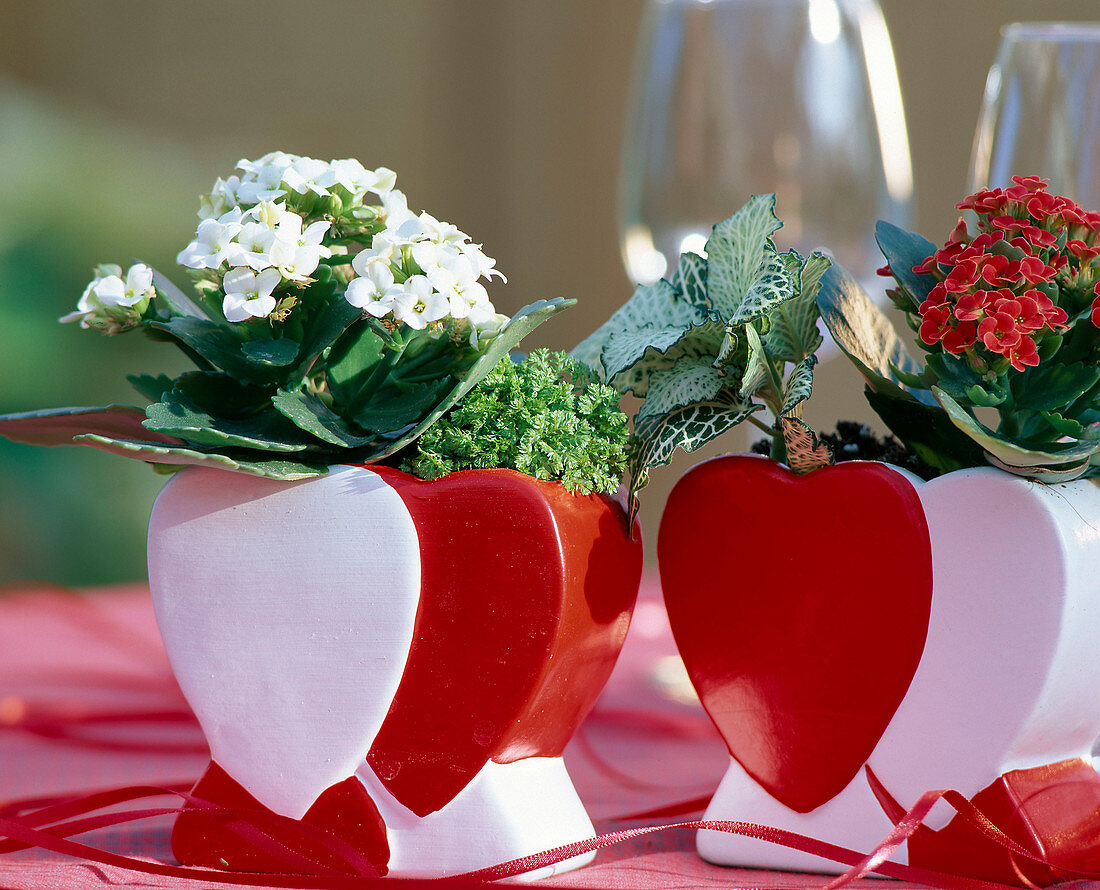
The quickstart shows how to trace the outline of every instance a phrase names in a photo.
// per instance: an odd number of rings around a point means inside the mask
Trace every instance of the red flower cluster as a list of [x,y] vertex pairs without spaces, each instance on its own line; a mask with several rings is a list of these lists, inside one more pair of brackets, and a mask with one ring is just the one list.
[[[921,341],[930,346],[938,343],[946,353],[967,354],[977,365],[1001,355],[1017,372],[1039,363],[1037,344],[1045,335],[1067,329],[1068,313],[1054,301],[1066,289],[1090,288],[1100,270],[1092,267],[1100,252],[1100,214],[1085,211],[1068,198],[1047,193],[1047,182],[1031,176],[1013,178],[1014,185],[1007,189],[983,189],[956,205],[978,215],[978,234],[971,236],[962,218],[944,246],[912,271],[932,274],[939,280],[919,308]],[[1095,283],[1091,321],[1100,328],[1100,282]]]

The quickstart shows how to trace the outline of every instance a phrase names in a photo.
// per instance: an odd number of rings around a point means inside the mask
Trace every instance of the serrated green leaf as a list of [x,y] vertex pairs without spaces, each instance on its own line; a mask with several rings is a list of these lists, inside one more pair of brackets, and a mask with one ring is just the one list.
[[966,397],[969,403],[977,407],[995,407],[1003,403],[1007,398],[1007,392],[992,392],[979,385],[976,385],[966,388]]
[[353,324],[364,317],[364,311],[348,303],[345,298],[341,297],[332,301],[304,336],[298,365],[293,374],[288,377],[285,387],[292,388],[303,381],[322,352],[329,347]]
[[1094,422],[1085,426],[1078,420],[1067,418],[1056,412],[1050,411],[1042,411],[1041,415],[1048,424],[1061,436],[1067,436],[1074,439],[1095,441],[1100,439],[1100,422]]
[[240,472],[279,480],[292,481],[323,475],[327,472],[328,466],[324,463],[293,462],[282,459],[267,460],[232,456],[221,453],[207,453],[183,447],[175,447],[155,442],[117,439],[99,435],[83,435],[78,438],[77,444],[83,444],[117,455],[141,460],[145,462],[173,466],[187,466],[196,465]]
[[[964,356],[959,356],[943,353],[929,354],[926,360],[927,368],[936,376],[936,385],[960,403],[982,405],[988,400],[995,405],[1003,402],[1008,397],[1008,390],[998,381],[988,381],[970,367]],[[980,401],[971,402],[969,392],[972,388]]]
[[888,222],[879,221],[876,226],[876,240],[895,279],[913,295],[917,304],[922,303],[936,283],[936,279],[930,274],[919,274],[912,271],[914,267],[922,263],[937,250],[936,245],[917,234],[908,232]]
[[779,419],[786,453],[786,463],[796,474],[804,474],[832,464],[833,458],[828,446],[819,441],[811,427],[798,417],[784,416]]
[[781,255],[795,284],[796,296],[774,307],[769,315],[771,326],[764,340],[766,351],[773,359],[786,362],[797,363],[816,352],[824,340],[818,328],[819,313],[816,300],[822,277],[831,264],[828,258],[816,252],[803,262],[796,252],[790,251]]
[[935,404],[926,391],[905,389],[892,371],[895,367],[909,374],[919,374],[922,369],[909,355],[889,320],[873,303],[853,277],[835,262],[823,275],[817,301],[821,317],[839,347],[856,365],[872,389],[894,398],[916,400],[926,404]]
[[164,394],[171,391],[175,381],[163,373],[155,377],[147,374],[141,375],[127,375],[127,379],[139,394],[152,402],[159,401]]
[[506,358],[512,349],[527,335],[547,320],[575,304],[576,300],[558,297],[547,300],[541,300],[522,308],[514,314],[508,323],[494,339],[479,359],[475,361],[462,379],[445,398],[439,401],[426,417],[411,430],[393,439],[369,460],[379,460],[396,452],[410,443],[432,425],[441,415],[470,391],[492,368],[499,360]]
[[224,325],[208,320],[188,316],[173,318],[166,322],[150,322],[150,327],[167,333],[215,367],[244,383],[261,384],[269,383],[275,377],[272,369],[257,364],[247,359],[241,351],[242,341]]
[[727,381],[726,377],[708,362],[691,359],[683,359],[670,368],[656,371],[651,375],[647,395],[638,413],[636,422],[642,422],[645,418],[656,415],[665,415],[677,409],[696,402],[705,402],[714,399]]
[[747,347],[745,363],[738,394],[741,399],[749,399],[768,382],[768,371],[767,360],[762,339],[753,325],[749,324],[739,330]]
[[668,280],[671,286],[687,301],[701,310],[706,311],[709,307],[707,296],[707,278],[708,260],[694,253],[686,252],[680,255],[676,268]]
[[679,294],[668,281],[662,279],[650,285],[642,285],[637,288],[631,298],[622,306],[602,325],[574,349],[570,355],[603,375],[604,370],[600,360],[604,349],[614,335],[646,328],[684,328],[703,322],[706,318],[705,312]]
[[971,416],[949,395],[937,387],[933,389],[933,393],[956,427],[980,446],[987,454],[998,461],[998,465],[1020,475],[1029,475],[1026,471],[1033,468],[1050,467],[1064,468],[1079,461],[1087,462],[1090,457],[1100,451],[1100,441],[1088,441],[1064,443],[1051,443],[1042,448],[1034,447],[1024,447],[993,431]]
[[816,355],[810,355],[797,364],[786,381],[784,388],[782,410],[782,415],[789,415],[805,401],[809,398],[812,392],[813,380],[813,371],[818,361]]
[[246,341],[241,348],[243,354],[250,360],[259,364],[271,367],[284,367],[294,362],[298,355],[300,344],[289,338],[274,340],[264,340]]
[[145,429],[175,436],[192,445],[217,448],[243,447],[266,451],[291,453],[304,451],[312,444],[280,415],[270,411],[256,413],[250,417],[232,419],[210,413],[185,397],[178,388],[165,396],[162,401],[149,405],[146,409]]
[[96,434],[122,439],[150,439],[163,444],[179,444],[180,440],[172,436],[152,434],[142,425],[146,417],[144,409],[131,406],[112,405],[104,407],[86,407],[51,409],[0,416],[0,435],[18,443],[43,446],[73,445],[75,438],[87,434]]
[[1071,404],[1100,381],[1100,366],[1077,362],[1070,364],[1049,363],[1030,370],[1024,379],[1016,400],[1017,408],[1039,411],[1058,411]]
[[388,388],[376,394],[364,409],[354,418],[357,425],[388,440],[403,434],[416,425],[454,386],[454,378],[447,377],[400,388]]
[[744,297],[727,319],[727,323],[731,325],[746,324],[759,318],[766,318],[770,312],[783,303],[793,300],[797,294],[794,280],[784,261],[771,247],[765,249],[764,259],[757,277],[750,285]]
[[783,225],[774,213],[775,195],[755,195],[731,217],[715,225],[706,247],[708,260],[707,289],[712,308],[725,320],[732,318],[745,299],[765,262],[765,250],[771,247],[770,237]]
[[298,428],[324,442],[338,447],[353,448],[361,447],[371,442],[373,437],[360,435],[354,432],[344,420],[314,395],[300,391],[279,390],[271,399],[272,405]]

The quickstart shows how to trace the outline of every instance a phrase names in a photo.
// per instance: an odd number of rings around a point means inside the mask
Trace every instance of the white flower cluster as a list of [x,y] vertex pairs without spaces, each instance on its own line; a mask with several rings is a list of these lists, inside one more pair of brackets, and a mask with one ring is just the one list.
[[[348,284],[346,299],[353,305],[363,309],[376,318],[390,317],[415,329],[423,329],[429,323],[446,319],[467,320],[471,327],[478,329],[499,325],[499,318],[480,279],[503,275],[494,268],[495,263],[453,225],[438,220],[426,213],[412,215],[400,193],[392,192],[384,202],[386,207],[385,229],[374,236],[371,245],[354,256],[352,266],[358,276]],[[402,272],[410,258],[419,271],[406,277]]]
[[77,311],[64,316],[59,320],[63,323],[79,321],[83,328],[95,328],[109,334],[117,333],[140,323],[141,313],[155,295],[152,269],[139,263],[130,267],[123,278],[122,267],[112,264],[99,265],[95,271],[95,278],[86,288],[78,303]]
[[[384,226],[354,258],[351,264],[356,276],[348,283],[345,296],[348,302],[380,319],[388,318],[418,330],[449,317],[486,332],[502,324],[480,280],[503,275],[494,268],[495,263],[454,226],[423,213],[410,213],[405,196],[395,188],[396,174],[386,167],[370,170],[354,159],[323,161],[276,152],[254,161],[240,160],[237,166],[241,174],[217,180],[211,194],[203,197],[196,239],[179,254],[178,261],[189,268],[219,273],[224,291],[223,313],[231,323],[269,316],[279,304],[273,292],[284,282],[304,282],[334,250],[324,242],[332,224],[327,219],[308,222],[292,208],[310,204],[307,198],[334,199],[354,218],[376,220]],[[377,198],[378,205],[363,203],[369,194]]]

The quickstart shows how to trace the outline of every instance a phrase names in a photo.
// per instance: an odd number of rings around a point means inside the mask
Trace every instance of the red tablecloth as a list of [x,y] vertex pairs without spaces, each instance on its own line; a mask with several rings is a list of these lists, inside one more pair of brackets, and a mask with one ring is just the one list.
[[[137,586],[83,593],[25,584],[0,596],[0,804],[22,798],[76,794],[135,784],[161,785],[193,781],[209,761],[202,736],[173,680],[157,633],[147,589]],[[663,660],[675,652],[655,583],[646,583],[623,654],[604,694],[565,755],[572,777],[599,831],[678,821],[672,817],[642,820],[625,817],[709,794],[717,785],[729,756],[698,703],[676,701],[660,690],[654,678]],[[591,866],[541,882],[543,886],[595,887],[819,887],[826,881],[820,876],[747,871],[709,866],[696,857],[692,831],[672,829],[603,849]],[[33,849],[0,856],[0,888],[163,887],[223,887],[229,885],[149,875]],[[168,816],[88,833],[79,839],[99,848],[155,861],[173,862],[168,843]],[[141,721],[127,723],[126,714],[145,714]],[[179,805],[166,796],[155,805]]]

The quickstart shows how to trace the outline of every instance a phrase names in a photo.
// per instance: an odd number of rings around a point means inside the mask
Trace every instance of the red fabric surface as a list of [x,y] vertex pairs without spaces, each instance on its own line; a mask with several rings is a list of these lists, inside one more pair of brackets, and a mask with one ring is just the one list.
[[[0,595],[0,813],[5,802],[32,797],[68,796],[136,784],[166,785],[193,782],[209,762],[204,742],[172,678],[155,626],[148,593],[141,585],[77,595],[60,589],[27,585]],[[710,795],[729,761],[726,749],[698,704],[675,701],[658,686],[660,668],[675,651],[655,582],[647,579],[623,654],[598,705],[565,752],[570,771],[599,832],[682,821],[686,813],[671,811],[648,819],[625,818]],[[543,881],[541,885],[582,888],[717,887],[820,887],[828,881],[825,877],[718,868],[702,862],[694,852],[693,832],[674,828],[601,850],[592,866]],[[166,887],[225,887],[229,885],[148,875],[32,849],[0,856],[0,888]],[[162,862],[173,862],[168,843],[168,816],[92,832],[76,838],[105,850]],[[167,797],[117,809],[178,806],[178,800]],[[424,884],[386,880],[395,888]],[[126,718],[134,712],[149,716],[139,722]]]

